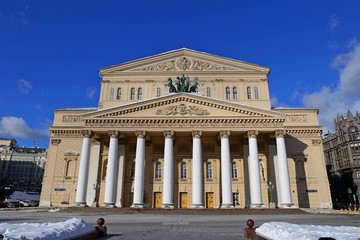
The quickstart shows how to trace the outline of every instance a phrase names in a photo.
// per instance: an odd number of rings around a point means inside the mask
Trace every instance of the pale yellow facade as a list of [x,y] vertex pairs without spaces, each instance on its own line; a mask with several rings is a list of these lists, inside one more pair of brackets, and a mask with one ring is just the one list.
[[[133,207],[136,190],[142,197],[141,207],[164,207],[164,187],[172,189],[166,191],[174,208],[192,208],[195,204],[194,178],[198,178],[201,203],[206,208],[220,208],[228,195],[232,195],[231,203],[234,208],[279,206],[284,193],[279,190],[285,171],[278,167],[277,138],[280,134],[285,141],[286,152],[285,156],[288,176],[291,203],[286,203],[289,207],[332,208],[321,139],[321,128],[318,122],[318,109],[271,108],[268,81],[269,68],[188,49],[180,49],[117,65],[100,70],[102,80],[98,107],[54,110],[54,123],[50,128],[51,135],[41,197],[41,206],[70,206],[85,202],[89,206]],[[174,85],[177,78],[183,75],[190,78],[190,85],[196,77],[198,82],[197,92],[169,93],[168,78],[172,79]],[[139,137],[145,139],[143,175],[135,170],[135,160],[139,158]],[[249,167],[249,154],[255,149],[248,146],[255,137],[256,141],[256,164]],[[171,139],[170,169],[165,166],[165,141]],[[194,154],[201,155],[202,169],[195,174],[193,162]],[[170,171],[171,187],[163,179]],[[229,143],[230,152],[226,154],[223,140]],[[252,189],[259,185],[260,192],[253,195]],[[200,139],[200,144],[194,152],[195,139]],[[222,184],[230,178],[231,187]],[[230,164],[230,172],[221,171]],[[80,166],[81,161],[87,161],[87,165]],[[261,199],[254,204],[254,196]],[[229,161],[228,165],[222,165],[222,161]],[[110,147],[112,140],[117,146]],[[134,183],[135,178],[141,179],[138,183]],[[251,172],[255,165],[256,173]],[[86,199],[79,200],[82,194]],[[87,146],[86,139],[91,139]],[[111,165],[114,171],[108,170]],[[85,145],[89,152],[84,151]]]

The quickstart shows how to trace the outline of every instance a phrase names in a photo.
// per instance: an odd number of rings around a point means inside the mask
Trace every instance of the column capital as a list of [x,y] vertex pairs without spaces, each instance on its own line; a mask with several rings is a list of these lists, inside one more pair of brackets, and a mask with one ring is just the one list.
[[119,131],[115,130],[109,130],[108,133],[111,138],[117,138],[119,135]]
[[164,130],[163,133],[165,138],[173,138],[175,132],[172,130]]
[[89,130],[81,130],[81,133],[83,137],[86,137],[91,138],[93,135],[93,131]]
[[228,138],[230,136],[231,132],[230,130],[220,130],[220,137],[223,138]]
[[278,137],[282,137],[282,138],[286,135],[286,131],[284,130],[277,130],[275,131],[275,135],[278,139]]
[[138,138],[145,138],[146,134],[146,131],[142,130],[137,130],[136,129],[135,134]]
[[248,138],[256,138],[259,133],[259,131],[257,130],[250,130],[247,132]]
[[193,130],[192,133],[192,137],[195,138],[201,138],[202,132],[201,130]]

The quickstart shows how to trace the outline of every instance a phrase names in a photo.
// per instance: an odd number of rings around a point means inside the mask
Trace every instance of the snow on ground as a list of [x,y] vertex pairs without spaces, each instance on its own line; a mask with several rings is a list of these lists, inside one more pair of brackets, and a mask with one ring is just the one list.
[[51,223],[17,223],[13,224],[5,223],[0,223],[0,233],[4,238],[4,240],[38,240],[67,239],[84,234],[92,232],[96,229],[79,218],[73,218],[63,222]]
[[338,226],[316,225],[306,225],[292,224],[284,222],[270,222],[263,224],[255,230],[257,234],[264,237],[268,239],[297,240],[317,240],[321,237],[329,237],[333,238],[337,240],[360,240],[360,227],[344,226]]

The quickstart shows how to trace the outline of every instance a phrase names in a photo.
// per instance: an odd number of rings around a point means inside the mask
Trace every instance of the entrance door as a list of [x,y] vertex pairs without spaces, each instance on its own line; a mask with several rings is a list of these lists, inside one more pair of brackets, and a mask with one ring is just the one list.
[[154,195],[154,208],[161,208],[162,206],[162,193],[160,192],[155,192]]
[[180,208],[188,208],[188,194],[187,192],[184,192],[180,193]]
[[214,208],[214,194],[213,192],[209,192],[207,193],[206,194],[206,207],[209,208]]

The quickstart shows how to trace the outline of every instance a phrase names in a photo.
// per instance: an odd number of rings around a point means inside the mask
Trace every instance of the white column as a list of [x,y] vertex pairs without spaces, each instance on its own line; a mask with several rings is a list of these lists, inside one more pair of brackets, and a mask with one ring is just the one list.
[[193,144],[192,171],[192,204],[191,208],[204,208],[203,195],[203,167],[202,158],[201,139],[202,131],[192,131],[193,140]]
[[232,189],[232,174],[230,156],[230,148],[229,139],[230,131],[225,130],[221,130],[223,131],[220,131],[221,143],[221,169],[222,197],[222,201],[221,208],[234,208],[233,204]]
[[284,208],[293,206],[291,194],[290,183],[288,165],[284,136],[287,132],[283,130],[278,130],[275,132],[276,138],[277,154],[279,178],[279,183],[281,191],[281,198],[280,207]]
[[259,163],[258,152],[257,139],[258,131],[254,130],[250,130],[252,131],[248,131],[249,145],[249,156],[248,163],[249,169],[250,191],[251,204],[250,207],[252,208],[263,207],[262,198],[261,188],[260,173]]
[[81,156],[79,169],[79,173],[77,186],[76,199],[76,206],[86,206],[86,194],[88,179],[89,164],[90,154],[91,141],[92,133],[90,130],[83,130],[82,133],[84,137],[83,140]]
[[119,138],[120,144],[118,150],[119,159],[118,162],[119,162],[118,171],[117,191],[116,200],[116,206],[118,207],[122,207],[123,205],[124,178],[125,160],[125,156],[126,152],[125,151],[126,147],[125,143],[125,139],[120,136],[120,140]]
[[144,206],[143,198],[144,194],[144,179],[145,157],[145,139],[146,131],[136,131],[135,133],[137,137],[136,155],[135,164],[135,169],[134,190],[134,194],[133,203],[131,207],[132,208],[143,208]]
[[118,136],[119,132],[117,131],[109,131],[110,138],[109,151],[107,168],[106,173],[106,177],[105,196],[104,203],[106,207],[115,207],[116,198],[116,188],[117,178],[118,156]]
[[173,186],[174,182],[173,177],[174,160],[173,143],[173,139],[174,131],[164,131],[163,133],[165,138],[164,157],[164,170],[163,187],[162,208],[168,208],[172,209],[174,208],[173,199]]

